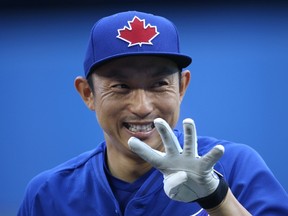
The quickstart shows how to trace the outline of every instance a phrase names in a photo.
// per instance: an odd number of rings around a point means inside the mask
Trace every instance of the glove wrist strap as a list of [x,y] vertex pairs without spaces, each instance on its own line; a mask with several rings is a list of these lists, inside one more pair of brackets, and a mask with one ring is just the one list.
[[206,209],[210,209],[215,207],[219,205],[224,199],[225,198],[228,191],[228,186],[223,177],[220,177],[219,185],[218,186],[216,190],[211,194],[206,197],[201,198],[197,200],[196,200],[200,205],[202,208]]

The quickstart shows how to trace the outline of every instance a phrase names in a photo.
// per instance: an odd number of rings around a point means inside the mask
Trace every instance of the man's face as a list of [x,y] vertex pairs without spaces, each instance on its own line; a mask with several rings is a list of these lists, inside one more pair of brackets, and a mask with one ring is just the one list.
[[160,137],[153,124],[153,120],[159,117],[165,119],[171,127],[174,127],[178,119],[180,103],[185,90],[180,90],[179,81],[179,70],[174,62],[165,58],[148,56],[132,56],[113,60],[97,69],[92,75],[94,90],[94,107],[98,121],[103,130],[107,145],[117,149],[119,151],[128,151],[128,146],[127,141],[132,136],[139,138],[155,149],[162,150],[162,145]]

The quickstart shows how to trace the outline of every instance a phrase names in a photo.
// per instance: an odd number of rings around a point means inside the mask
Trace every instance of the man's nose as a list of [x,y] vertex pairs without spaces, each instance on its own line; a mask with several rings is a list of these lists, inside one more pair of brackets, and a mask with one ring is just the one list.
[[133,95],[132,93],[133,97],[131,97],[130,106],[130,111],[134,114],[142,118],[148,116],[153,110],[153,96],[152,92],[147,91],[143,89],[136,89],[138,90],[134,90]]

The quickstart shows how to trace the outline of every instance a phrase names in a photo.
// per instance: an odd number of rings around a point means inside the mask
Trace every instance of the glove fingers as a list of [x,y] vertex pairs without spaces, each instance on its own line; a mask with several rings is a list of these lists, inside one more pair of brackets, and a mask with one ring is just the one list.
[[198,157],[198,151],[197,136],[195,124],[193,120],[189,118],[188,118],[183,121],[184,137],[184,147],[183,154],[188,155],[194,157]]
[[221,145],[216,145],[215,147],[202,157],[202,160],[206,162],[205,163],[204,169],[208,169],[207,170],[213,167],[219,159],[223,156],[224,152],[224,147]]
[[138,139],[134,137],[132,137],[128,140],[128,144],[131,150],[138,155],[143,159],[149,163],[156,168],[160,168],[159,167],[161,164],[161,158],[164,156],[162,156],[149,146],[145,143]]
[[182,152],[182,149],[174,133],[166,121],[160,118],[156,118],[154,121],[155,126],[161,137],[164,145],[165,147],[165,151],[167,155],[175,154],[179,154],[179,152]]

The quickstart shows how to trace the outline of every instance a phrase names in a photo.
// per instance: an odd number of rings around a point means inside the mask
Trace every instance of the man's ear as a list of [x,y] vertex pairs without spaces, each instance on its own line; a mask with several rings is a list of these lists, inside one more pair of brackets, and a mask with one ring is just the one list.
[[78,76],[78,78],[77,76],[74,82],[74,85],[76,89],[80,95],[82,99],[88,108],[93,111],[95,110],[94,101],[94,96],[92,91],[88,83],[87,79],[86,79],[82,77]]
[[182,100],[189,85],[191,77],[191,74],[189,70],[184,70],[186,71],[182,71],[181,75],[181,79],[180,94],[180,99],[182,102]]

